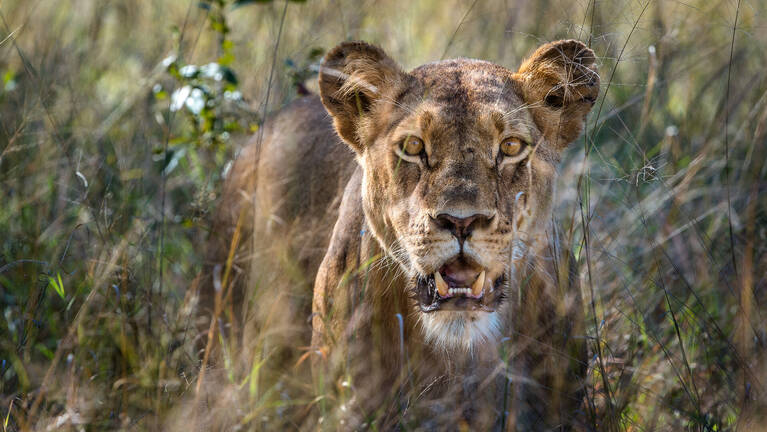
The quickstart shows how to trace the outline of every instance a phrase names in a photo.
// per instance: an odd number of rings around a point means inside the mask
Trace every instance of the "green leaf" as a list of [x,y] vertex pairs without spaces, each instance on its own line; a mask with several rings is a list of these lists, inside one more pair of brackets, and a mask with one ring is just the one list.
[[7,428],[11,412],[13,408],[13,404],[14,400],[12,398],[10,402],[8,412],[5,419],[3,424],[5,432],[6,430],[7,432]]
[[218,58],[218,63],[224,66],[230,65],[234,60],[235,59],[234,55],[230,52],[226,52]]
[[41,343],[37,343],[35,346],[38,351],[42,353],[45,357],[51,360],[54,358],[55,353],[46,347]]
[[315,47],[310,50],[310,51],[307,57],[313,60],[318,58],[322,56],[325,52],[324,48],[319,47]]
[[17,88],[16,76],[15,72],[9,70],[3,75],[2,79],[3,85],[3,89],[6,91],[12,91]]
[[63,299],[65,299],[65,293],[63,283],[61,278],[60,273],[57,273],[57,279],[52,278],[54,277],[49,277],[49,284],[59,296]]
[[227,67],[223,66],[225,67],[222,67],[223,76],[224,80],[236,86],[238,84],[238,80],[235,73],[234,72],[231,68]]
[[256,3],[269,3],[273,1],[271,0],[236,0],[233,4],[233,8],[237,8],[243,6]]

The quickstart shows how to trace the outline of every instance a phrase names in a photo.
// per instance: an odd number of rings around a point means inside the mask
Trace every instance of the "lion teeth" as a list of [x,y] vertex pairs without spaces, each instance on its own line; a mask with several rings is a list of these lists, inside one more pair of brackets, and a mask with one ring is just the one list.
[[472,284],[472,287],[456,287],[454,288],[450,287],[439,272],[435,272],[434,275],[435,285],[440,297],[450,297],[460,295],[470,296],[476,298],[480,298],[482,295],[484,287],[487,283],[485,276],[486,272],[483,270]]
[[485,283],[485,271],[483,270],[477,278],[472,285],[471,290],[471,294],[475,297],[481,296]]
[[437,289],[438,292],[441,297],[444,297],[448,295],[450,290],[449,289],[448,285],[444,280],[439,272],[435,272],[434,275],[435,282]]
[[460,294],[468,294],[472,291],[471,290],[470,288],[450,288],[448,291],[448,295],[452,296]]

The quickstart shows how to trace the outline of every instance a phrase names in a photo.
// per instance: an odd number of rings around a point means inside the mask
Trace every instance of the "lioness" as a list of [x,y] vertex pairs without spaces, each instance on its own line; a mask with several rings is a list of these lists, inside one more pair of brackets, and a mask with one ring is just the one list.
[[[579,135],[600,88],[594,53],[580,41],[566,40],[543,44],[515,71],[482,60],[458,59],[433,62],[406,73],[378,47],[362,42],[344,42],[326,54],[319,73],[320,97],[308,96],[283,109],[264,125],[262,143],[248,146],[230,172],[224,198],[222,224],[257,237],[253,249],[282,237],[314,285],[311,317],[312,335],[313,369],[317,383],[346,401],[331,420],[355,428],[374,421],[376,428],[406,427],[541,430],[570,428],[582,401],[581,391],[587,363],[581,297],[573,262],[551,218],[553,189],[561,151]],[[309,313],[301,309],[268,318],[300,325]],[[263,322],[270,296],[248,312]],[[256,216],[242,206],[254,195],[259,203]],[[267,221],[265,228],[250,227],[251,221]],[[219,250],[230,247],[228,235]]]

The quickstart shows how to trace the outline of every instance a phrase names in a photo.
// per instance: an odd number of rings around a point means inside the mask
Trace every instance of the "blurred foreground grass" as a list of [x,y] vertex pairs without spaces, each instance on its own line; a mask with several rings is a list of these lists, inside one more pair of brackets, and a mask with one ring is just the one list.
[[[165,418],[195,392],[199,363],[187,290],[201,267],[207,228],[229,161],[266,115],[314,86],[311,66],[323,52],[344,39],[362,39],[379,44],[407,68],[445,57],[465,56],[490,60],[513,68],[539,43],[560,38],[587,40],[599,55],[603,89],[585,133],[564,158],[556,215],[570,232],[588,303],[592,361],[587,402],[595,430],[767,430],[765,398],[767,323],[767,167],[767,1],[448,1],[329,1],[285,2],[118,0],[13,0],[0,3],[0,309],[0,419],[5,430],[120,429],[162,430]],[[275,387],[244,403],[224,392],[212,409],[249,429],[307,426],[285,406],[308,412],[322,395],[288,395]],[[228,376],[236,389],[244,377]]]

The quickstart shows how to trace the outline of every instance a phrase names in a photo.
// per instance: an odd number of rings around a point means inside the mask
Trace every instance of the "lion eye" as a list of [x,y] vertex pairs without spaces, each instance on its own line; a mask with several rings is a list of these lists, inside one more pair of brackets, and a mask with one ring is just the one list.
[[523,150],[526,143],[521,140],[517,138],[508,138],[503,140],[500,147],[501,152],[505,155],[512,157],[517,155]]
[[408,136],[403,142],[402,147],[402,151],[407,155],[411,156],[415,156],[419,155],[422,151],[424,147],[424,143],[420,138],[412,136]]

